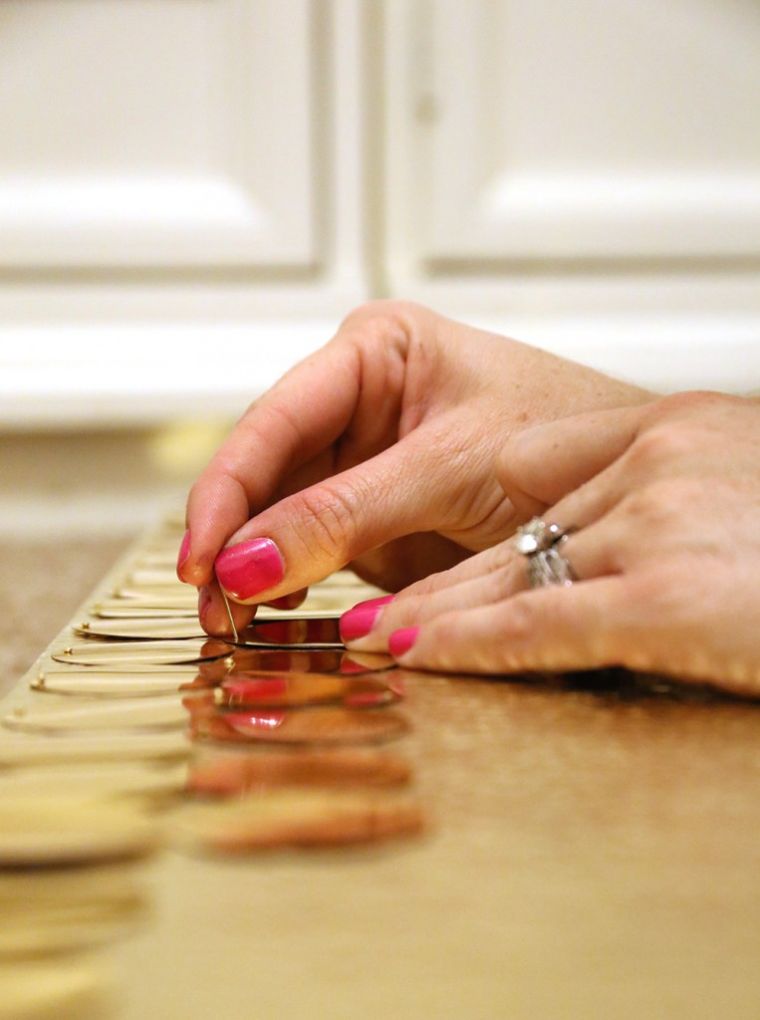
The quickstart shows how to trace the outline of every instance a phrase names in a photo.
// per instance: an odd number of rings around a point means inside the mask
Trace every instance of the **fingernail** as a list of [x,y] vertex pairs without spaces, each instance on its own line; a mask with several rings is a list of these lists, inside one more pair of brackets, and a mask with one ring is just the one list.
[[344,642],[360,638],[370,633],[383,606],[395,599],[393,594],[360,602],[341,616],[339,625],[341,638]]
[[220,694],[219,701],[228,706],[241,706],[254,705],[274,699],[283,699],[288,693],[288,681],[286,677],[248,678],[231,677],[225,679],[217,690]]
[[285,721],[287,714],[283,711],[260,711],[255,713],[239,712],[225,712],[223,718],[227,725],[236,732],[243,735],[254,734],[263,730],[273,730],[281,726]]
[[407,627],[396,630],[389,636],[389,649],[392,655],[396,658],[400,657],[410,650],[417,640],[419,632],[419,627]]
[[189,530],[186,530],[183,537],[179,550],[176,568],[177,575],[180,581],[184,581],[182,574],[182,569],[190,554],[191,535]]
[[251,598],[279,583],[284,575],[284,561],[276,544],[270,538],[258,538],[227,547],[216,557],[215,566],[216,576],[226,592],[234,598],[244,600]]

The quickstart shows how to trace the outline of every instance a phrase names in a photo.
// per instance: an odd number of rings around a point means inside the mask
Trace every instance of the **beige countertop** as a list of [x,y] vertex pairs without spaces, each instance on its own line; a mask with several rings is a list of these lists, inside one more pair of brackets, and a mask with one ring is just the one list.
[[114,539],[100,538],[94,540],[66,537],[65,541],[45,540],[26,537],[15,540],[7,536],[0,543],[0,695],[8,691],[69,619],[74,611],[128,543],[126,538],[122,535]]
[[[141,867],[148,909],[136,932],[110,946],[98,963],[110,977],[108,1005],[72,1016],[140,1020],[279,1018],[496,1018],[570,1020],[666,1018],[757,1020],[760,1003],[760,708],[737,701],[636,697],[518,682],[415,675],[409,679],[404,710],[413,728],[402,752],[413,761],[418,792],[430,821],[425,837],[362,849],[273,852],[236,860],[216,860],[168,849]],[[33,615],[46,586],[34,550],[13,549],[3,555],[19,578],[35,576],[38,587],[18,611],[16,656],[39,652],[56,626],[52,615],[43,624]],[[73,610],[75,584],[86,589],[115,551],[101,543],[50,574],[71,604],[59,600],[54,610],[67,619]]]
[[537,689],[516,684],[424,677],[412,685],[406,706],[414,724],[413,749],[419,788],[433,823],[428,838],[379,850],[265,856],[255,860],[219,863],[173,855],[157,861],[151,873],[156,913],[149,928],[118,948],[125,980],[124,1018],[152,1017],[413,1018],[636,1018],[757,1018],[760,1014],[760,849],[760,713],[737,704],[625,703],[591,694]]

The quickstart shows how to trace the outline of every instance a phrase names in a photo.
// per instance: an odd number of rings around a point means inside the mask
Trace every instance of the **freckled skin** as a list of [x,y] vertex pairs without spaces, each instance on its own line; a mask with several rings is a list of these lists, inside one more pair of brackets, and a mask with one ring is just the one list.
[[448,671],[493,673],[578,670],[620,665],[630,669],[665,674],[678,680],[709,684],[734,694],[760,698],[760,423],[760,407],[756,401],[717,394],[678,394],[638,407],[579,416],[539,426],[506,444],[501,477],[507,494],[541,492],[567,474],[556,459],[573,450],[573,469],[583,484],[572,486],[563,498],[542,510],[544,519],[575,528],[561,548],[578,578],[571,588],[555,587],[529,590],[525,559],[510,543],[502,543],[459,566],[409,587],[387,605],[371,633],[351,646],[363,650],[394,650],[393,635],[416,628],[415,641],[396,655],[404,666]]
[[494,471],[494,461],[506,438],[536,423],[591,409],[641,404],[649,394],[521,343],[460,324],[421,307],[403,302],[372,302],[349,315],[331,342],[291,371],[246,413],[193,487],[188,502],[187,517],[193,548],[181,571],[185,581],[208,589],[202,622],[209,632],[225,633],[228,624],[213,566],[223,548],[254,540],[271,539],[283,559],[283,576],[265,590],[254,591],[259,580],[241,588],[233,612],[238,630],[252,618],[255,603],[280,598],[350,564],[360,576],[390,591],[453,565],[507,537],[531,507],[516,506],[505,496]]

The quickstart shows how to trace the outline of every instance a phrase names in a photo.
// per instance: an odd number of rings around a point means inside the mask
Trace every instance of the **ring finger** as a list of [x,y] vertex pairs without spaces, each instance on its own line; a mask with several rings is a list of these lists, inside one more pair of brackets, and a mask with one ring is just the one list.
[[[497,603],[529,588],[529,558],[515,550],[513,539],[490,551],[494,555],[481,557],[482,574],[422,595],[412,594],[360,610],[367,629],[363,635],[355,625],[361,618],[349,619],[351,613],[344,614],[342,628],[346,642],[353,648],[368,651],[382,651],[387,648],[390,635],[400,629],[421,625],[443,614]],[[571,533],[557,548],[557,553],[569,564],[573,577],[578,580],[595,578],[618,572],[617,559],[611,555],[610,524],[604,519],[579,532]],[[501,557],[502,565],[491,570],[496,557]]]

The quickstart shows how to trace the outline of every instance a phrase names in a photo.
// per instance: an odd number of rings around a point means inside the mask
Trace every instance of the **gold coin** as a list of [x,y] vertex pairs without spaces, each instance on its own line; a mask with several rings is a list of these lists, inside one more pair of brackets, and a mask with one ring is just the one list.
[[185,728],[186,715],[178,695],[170,695],[138,699],[125,699],[114,702],[87,701],[73,705],[56,703],[39,707],[38,703],[31,707],[19,706],[2,718],[2,725],[9,729],[32,733],[86,732],[96,730],[138,730],[147,731]]
[[30,687],[37,692],[60,695],[85,696],[96,698],[113,698],[158,696],[178,691],[182,684],[192,682],[197,675],[195,668],[180,670],[152,670],[111,672],[89,667],[81,669],[62,669],[46,670],[30,683]]
[[198,600],[198,594],[196,590],[188,587],[173,586],[165,591],[156,592],[150,589],[140,590],[129,586],[119,585],[105,598],[97,605],[133,607],[145,606],[171,609],[176,608],[182,609],[193,608],[197,614]]
[[194,618],[179,617],[111,620],[91,618],[73,626],[74,633],[80,637],[98,637],[140,641],[151,640],[183,640],[187,638],[202,638],[206,636],[199,622],[196,614]]
[[215,639],[197,640],[169,640],[142,641],[86,641],[56,648],[51,654],[54,661],[79,665],[113,666],[160,665],[180,665],[221,658],[231,653],[233,649],[231,645]]

